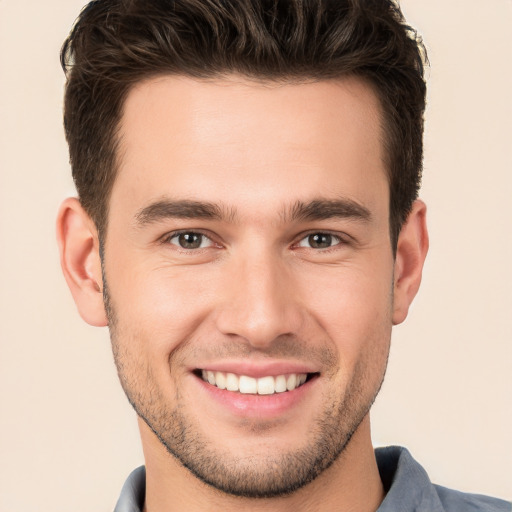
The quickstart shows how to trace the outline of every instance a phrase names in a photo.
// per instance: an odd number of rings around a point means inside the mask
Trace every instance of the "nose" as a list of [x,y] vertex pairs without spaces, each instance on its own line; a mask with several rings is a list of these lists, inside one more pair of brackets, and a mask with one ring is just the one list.
[[217,327],[223,334],[242,338],[254,348],[264,349],[280,336],[297,334],[303,321],[303,314],[298,292],[293,273],[276,255],[267,255],[259,254],[246,256],[230,267],[223,293],[224,299],[221,303],[217,317]]

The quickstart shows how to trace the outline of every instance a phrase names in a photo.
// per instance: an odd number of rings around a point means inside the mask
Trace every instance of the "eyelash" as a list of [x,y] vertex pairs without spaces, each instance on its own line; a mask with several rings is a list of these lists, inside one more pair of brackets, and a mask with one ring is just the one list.
[[[213,246],[221,247],[221,245],[215,242],[211,236],[199,230],[179,230],[166,235],[161,239],[161,243],[174,245],[176,249],[184,253],[196,253],[201,252]],[[329,231],[311,231],[301,234],[297,241],[292,244],[293,249],[300,249],[302,248],[315,250],[315,252],[328,253],[339,248],[339,246],[346,245],[350,243],[347,238],[342,236],[338,233],[333,233]],[[208,247],[188,248],[181,247],[178,243],[173,243],[170,241],[184,234],[193,235],[198,235],[209,240],[210,244]],[[335,243],[329,247],[323,248],[305,247],[300,245],[301,242],[314,235],[319,235],[331,237]]]
[[211,245],[215,245],[220,246],[220,244],[216,244],[212,236],[210,236],[200,230],[181,230],[172,232],[165,235],[161,240],[161,244],[168,244],[175,245],[176,249],[184,253],[198,252],[202,250],[208,249],[210,247],[200,247],[195,249],[185,248],[178,245],[180,244],[174,244],[170,241],[184,234],[193,235],[198,235],[210,241]]
[[304,247],[307,249],[312,249],[316,252],[327,253],[337,250],[341,246],[346,245],[349,243],[347,239],[338,233],[334,233],[329,231],[311,231],[301,235],[300,239],[295,243],[293,245],[298,248],[303,248],[299,244],[305,240],[312,236],[317,235],[327,236],[331,238],[334,243],[330,246],[326,248],[322,248]]

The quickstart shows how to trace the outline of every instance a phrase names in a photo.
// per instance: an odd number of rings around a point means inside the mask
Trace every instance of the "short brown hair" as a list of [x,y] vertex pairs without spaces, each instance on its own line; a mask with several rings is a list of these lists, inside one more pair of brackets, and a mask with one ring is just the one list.
[[393,0],[95,0],[83,9],[62,49],[61,61],[67,76],[64,118],[73,176],[82,205],[94,221],[101,236],[106,231],[109,199],[117,171],[116,154],[118,138],[117,134],[125,98],[134,84],[155,75],[172,74],[201,78],[210,78],[235,73],[257,80],[290,81],[333,79],[345,76],[358,76],[371,83],[380,100],[383,112],[383,137],[390,190],[390,234],[394,248],[401,228],[418,193],[421,178],[423,121],[426,89],[423,74],[426,53],[419,37],[406,23],[398,5]]

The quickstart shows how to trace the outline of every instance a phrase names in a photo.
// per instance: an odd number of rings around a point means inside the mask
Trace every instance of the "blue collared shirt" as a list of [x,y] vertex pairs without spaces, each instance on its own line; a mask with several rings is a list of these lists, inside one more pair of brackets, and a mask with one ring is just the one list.
[[[512,512],[512,503],[487,496],[463,493],[432,484],[426,472],[419,463],[414,460],[408,450],[401,447],[392,446],[375,450],[377,462],[382,482],[386,491],[386,495],[377,512]],[[124,484],[114,512],[142,512],[145,496],[145,467],[141,466],[132,472]]]

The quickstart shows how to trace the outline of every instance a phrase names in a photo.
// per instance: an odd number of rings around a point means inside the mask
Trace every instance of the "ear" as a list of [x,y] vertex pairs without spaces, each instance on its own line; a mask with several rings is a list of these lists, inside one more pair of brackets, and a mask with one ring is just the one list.
[[95,225],[76,198],[69,198],[64,201],[59,210],[57,221],[57,239],[59,248],[61,265],[64,275],[80,314],[87,323],[94,326],[107,326],[108,322],[103,303],[103,288],[98,234]]
[[394,271],[394,293],[393,316],[393,325],[399,324],[404,321],[407,316],[409,308],[420,286],[424,262],[427,254],[429,242],[426,221],[426,205],[420,200],[416,200],[409,215],[400,232],[398,240]]

